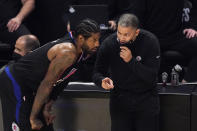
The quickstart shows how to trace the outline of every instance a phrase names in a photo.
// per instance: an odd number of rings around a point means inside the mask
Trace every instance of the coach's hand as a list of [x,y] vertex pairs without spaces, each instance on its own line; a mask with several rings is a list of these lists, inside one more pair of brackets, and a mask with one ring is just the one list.
[[130,49],[125,46],[121,46],[120,49],[121,50],[120,52],[120,56],[127,64],[132,58],[132,54]]
[[55,116],[52,112],[52,106],[54,102],[55,101],[51,100],[49,102],[45,104],[43,111],[43,115],[46,123],[48,125],[52,124],[54,119],[55,119]]
[[43,127],[43,123],[38,119],[29,118],[31,119],[30,120],[32,130],[39,130]]
[[112,89],[114,88],[113,81],[109,78],[107,77],[103,79],[102,82],[102,87],[107,90]]

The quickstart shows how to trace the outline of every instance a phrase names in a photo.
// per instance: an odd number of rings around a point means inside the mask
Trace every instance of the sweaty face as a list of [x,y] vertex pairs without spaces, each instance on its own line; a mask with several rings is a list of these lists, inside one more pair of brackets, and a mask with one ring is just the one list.
[[139,29],[130,27],[125,27],[118,25],[117,32],[117,36],[120,43],[122,44],[126,43],[130,41],[134,41],[139,33]]
[[96,52],[98,47],[99,47],[99,43],[100,33],[92,33],[91,37],[90,37],[84,41],[82,48],[83,51],[89,54],[95,53]]

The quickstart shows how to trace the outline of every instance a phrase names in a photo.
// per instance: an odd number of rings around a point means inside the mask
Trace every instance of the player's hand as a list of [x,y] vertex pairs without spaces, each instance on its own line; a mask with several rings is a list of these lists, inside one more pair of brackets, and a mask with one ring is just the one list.
[[120,56],[127,64],[132,58],[132,54],[130,49],[125,46],[121,46],[120,49],[121,49],[120,52]]
[[55,119],[55,116],[52,112],[52,106],[54,102],[52,101],[54,100],[50,100],[49,102],[45,104],[43,111],[43,115],[46,123],[48,125],[52,124],[54,119]]
[[107,77],[103,79],[102,82],[102,87],[107,90],[112,89],[114,88],[113,81],[109,78]]
[[13,17],[15,18],[10,19],[8,23],[7,22],[7,27],[9,32],[13,32],[17,30],[21,24],[21,22],[22,22],[20,18],[16,17]]
[[193,29],[184,29],[183,33],[187,36],[185,37],[189,39],[194,37],[197,36],[197,32]]
[[32,130],[39,130],[43,127],[43,123],[38,119],[34,119],[30,118],[30,121]]

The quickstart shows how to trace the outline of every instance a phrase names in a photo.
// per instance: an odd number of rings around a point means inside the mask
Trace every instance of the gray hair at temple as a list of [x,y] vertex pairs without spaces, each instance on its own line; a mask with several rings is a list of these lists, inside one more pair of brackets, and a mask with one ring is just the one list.
[[138,16],[133,15],[135,14],[130,14],[129,13],[121,15],[119,19],[118,24],[119,25],[123,27],[129,27],[138,28],[139,26],[139,21],[137,17]]

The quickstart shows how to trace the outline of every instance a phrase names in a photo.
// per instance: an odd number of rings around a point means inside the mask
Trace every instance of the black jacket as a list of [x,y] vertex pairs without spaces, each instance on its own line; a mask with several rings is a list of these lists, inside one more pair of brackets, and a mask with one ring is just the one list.
[[147,31],[141,29],[140,33],[137,38],[128,48],[131,50],[133,57],[129,63],[124,62],[120,56],[119,57],[120,49],[120,45],[117,40],[117,36],[116,33],[113,34],[106,39],[102,44],[98,52],[93,78],[94,82],[99,86],[101,86],[101,80],[107,76],[109,69],[111,79],[113,80],[115,88],[114,89],[122,90],[131,92],[132,93],[137,94],[149,91],[151,92],[156,90],[157,74],[159,69],[160,63],[160,50],[158,41],[156,37],[151,33]]

